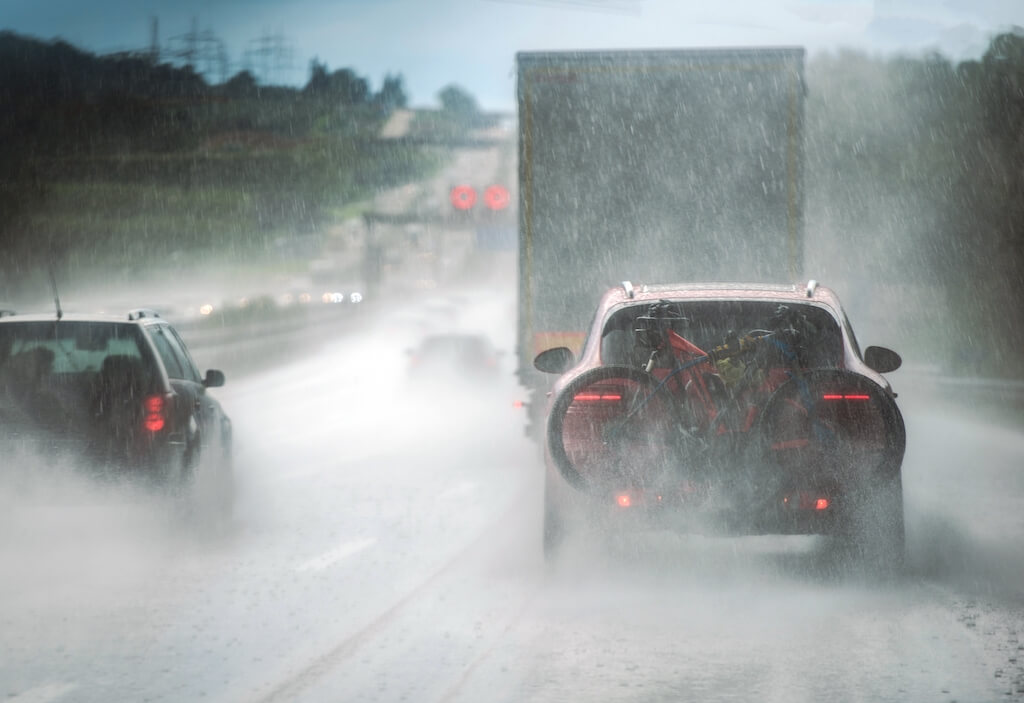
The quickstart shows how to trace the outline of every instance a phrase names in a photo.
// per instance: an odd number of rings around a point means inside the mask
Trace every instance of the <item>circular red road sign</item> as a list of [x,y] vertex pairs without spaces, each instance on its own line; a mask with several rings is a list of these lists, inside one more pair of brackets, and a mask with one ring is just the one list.
[[486,206],[490,209],[495,210],[499,210],[507,208],[510,202],[510,196],[509,192],[504,186],[498,185],[492,185],[485,190],[484,199]]
[[450,198],[453,206],[458,209],[463,210],[468,210],[472,208],[476,201],[477,195],[475,190],[470,185],[457,185],[451,191]]

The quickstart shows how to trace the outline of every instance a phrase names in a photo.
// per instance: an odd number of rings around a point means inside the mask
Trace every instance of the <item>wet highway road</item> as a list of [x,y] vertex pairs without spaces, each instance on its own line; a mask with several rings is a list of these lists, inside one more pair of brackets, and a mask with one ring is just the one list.
[[[191,503],[90,485],[55,469],[30,487],[3,485],[0,548],[0,693],[9,701],[634,701],[683,700],[992,701],[1024,699],[1024,433],[1021,428],[946,409],[924,388],[893,374],[909,429],[905,474],[909,567],[904,577],[883,581],[819,558],[813,539],[655,537],[641,549],[570,553],[560,564],[545,566],[540,555],[540,470],[536,448],[523,438],[521,410],[513,409],[512,295],[462,293],[384,312],[361,328],[269,370],[232,378],[218,394],[236,424],[238,493],[233,518],[223,521]],[[502,378],[462,389],[415,389],[407,382],[407,350],[418,333],[445,327],[484,330],[504,349]]]

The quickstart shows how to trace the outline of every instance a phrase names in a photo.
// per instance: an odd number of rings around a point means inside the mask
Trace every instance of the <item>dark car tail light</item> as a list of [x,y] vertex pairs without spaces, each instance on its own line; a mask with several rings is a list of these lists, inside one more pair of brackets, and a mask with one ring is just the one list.
[[152,395],[146,397],[143,402],[144,417],[143,424],[145,429],[152,433],[160,432],[166,425],[166,400],[164,396],[160,395]]

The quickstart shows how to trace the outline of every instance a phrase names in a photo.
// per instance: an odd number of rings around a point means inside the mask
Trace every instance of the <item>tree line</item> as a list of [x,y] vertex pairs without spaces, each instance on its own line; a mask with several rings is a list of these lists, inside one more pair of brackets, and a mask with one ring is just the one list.
[[[384,188],[419,177],[439,164],[437,151],[412,141],[378,139],[379,129],[394,111],[407,106],[408,98],[401,74],[388,74],[378,90],[351,68],[332,70],[316,59],[311,64],[308,82],[302,87],[263,85],[245,69],[220,84],[211,84],[191,67],[156,62],[151,54],[98,56],[61,41],[48,42],[0,31],[0,185],[0,274],[9,280],[74,249],[113,253],[129,264],[134,252],[204,248],[229,245],[254,249],[293,232],[313,233],[339,209]],[[457,94],[459,112],[443,109],[446,123],[464,124],[467,104],[475,110],[475,101],[462,90],[450,87],[440,95]],[[146,237],[133,236],[132,230],[145,230]]]
[[[845,242],[844,256],[833,258],[834,265],[848,266],[853,258],[862,268],[873,267],[885,281],[902,281],[926,293],[939,321],[931,341],[948,349],[955,367],[964,372],[1024,376],[1024,33],[1017,31],[996,35],[980,59],[955,63],[940,55],[882,58],[852,51],[814,56],[807,65],[807,216],[809,237],[814,226]],[[883,304],[894,310],[907,303],[895,298]]]

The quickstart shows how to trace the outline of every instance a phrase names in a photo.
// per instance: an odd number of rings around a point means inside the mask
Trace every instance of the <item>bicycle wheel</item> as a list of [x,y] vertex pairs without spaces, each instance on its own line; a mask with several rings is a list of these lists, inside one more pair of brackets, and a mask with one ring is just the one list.
[[603,366],[588,370],[574,379],[560,392],[552,406],[547,425],[547,442],[550,455],[560,473],[569,484],[580,490],[618,489],[628,487],[641,487],[652,473],[662,470],[670,460],[679,426],[679,410],[672,395],[664,388],[659,389],[657,380],[637,369],[625,366]]
[[[898,564],[902,557],[904,536],[901,464],[905,447],[905,427],[894,400],[871,380],[845,370],[816,370],[803,373],[780,386],[766,404],[758,427],[765,464],[780,490],[798,498],[791,503],[792,511],[834,513],[831,520],[822,523],[843,547],[883,563]],[[801,507],[799,497],[803,490],[814,499],[822,497],[827,501],[816,509],[817,499]]]

